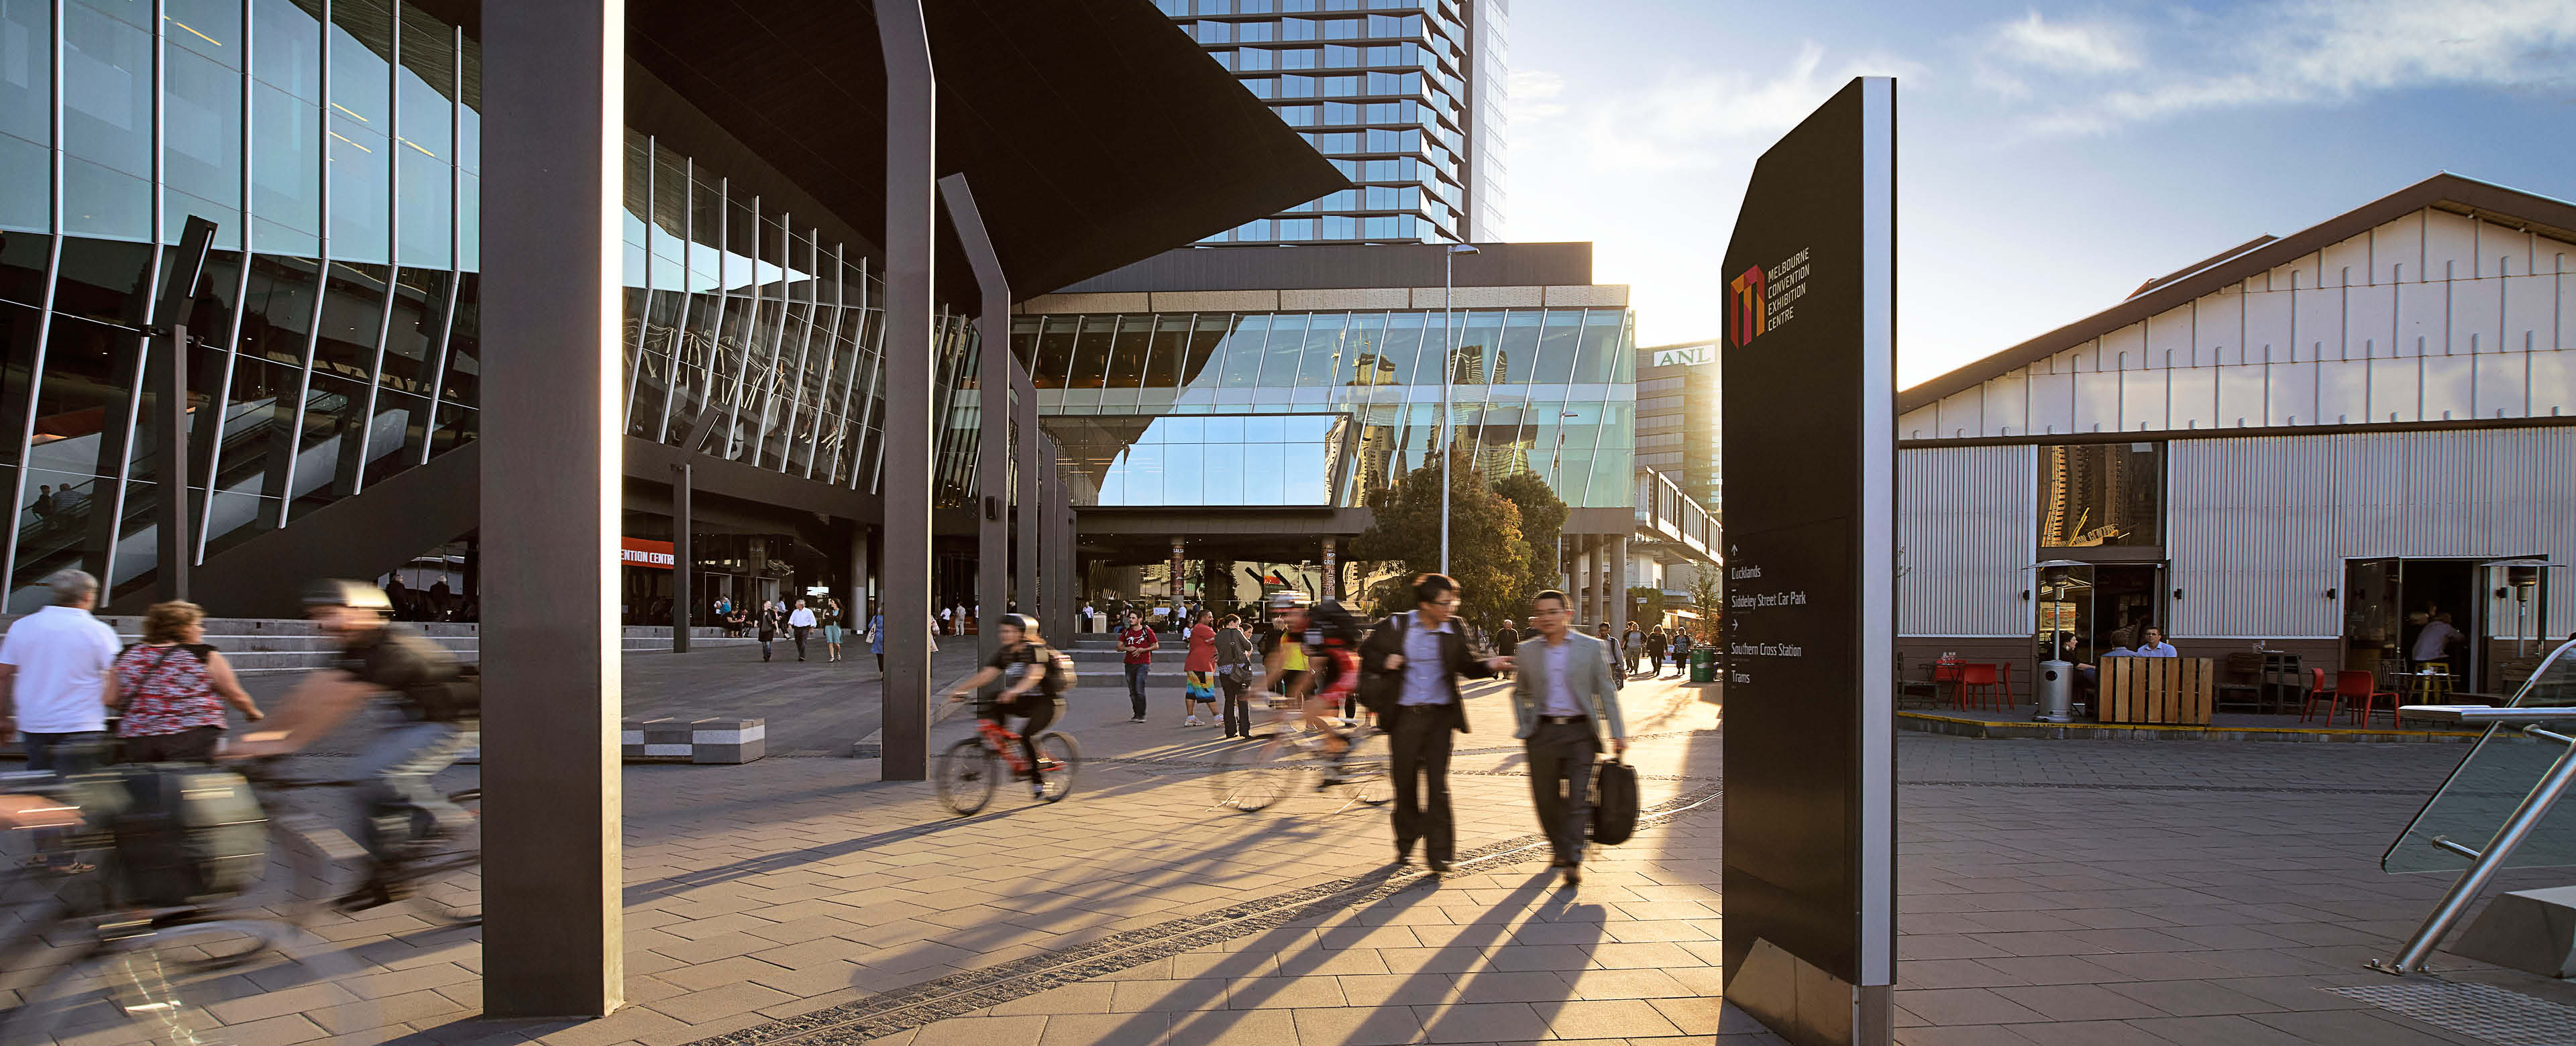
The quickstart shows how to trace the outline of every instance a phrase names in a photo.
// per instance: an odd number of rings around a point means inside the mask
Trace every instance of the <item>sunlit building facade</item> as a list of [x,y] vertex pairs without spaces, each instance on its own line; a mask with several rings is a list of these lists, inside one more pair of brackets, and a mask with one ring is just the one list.
[[[40,579],[69,566],[101,576],[114,599],[149,591],[164,503],[152,387],[164,362],[147,330],[186,325],[190,553],[200,565],[473,443],[480,365],[481,42],[422,7],[379,0],[178,0],[154,4],[37,3],[0,1],[0,453],[17,507],[4,550],[9,612],[41,605]],[[703,454],[838,489],[874,492],[880,480],[883,390],[875,316],[883,295],[857,238],[828,214],[794,213],[780,201],[778,175],[710,166],[639,131],[629,135],[625,272],[629,339],[628,434],[673,446],[698,431]],[[972,328],[943,312],[936,352],[940,501],[964,504],[975,459]],[[159,315],[191,217],[213,223],[211,250],[185,314]],[[455,514],[457,535],[474,526],[469,500],[417,509]]]
[[1159,0],[1158,5],[1244,85],[1339,167],[1355,186],[1211,237],[1205,243],[1462,242],[1500,240],[1503,209],[1507,4],[1500,0]]

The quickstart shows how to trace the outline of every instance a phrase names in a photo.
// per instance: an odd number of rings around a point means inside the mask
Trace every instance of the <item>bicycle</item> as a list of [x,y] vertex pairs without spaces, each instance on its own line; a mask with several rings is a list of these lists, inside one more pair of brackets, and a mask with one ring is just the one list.
[[[418,914],[439,925],[472,926],[483,922],[479,884],[462,881],[480,874],[480,808],[482,793],[479,787],[445,793],[445,799],[465,812],[466,820],[440,835],[397,843],[394,861],[378,874],[392,890],[392,900],[412,899]],[[303,789],[360,787],[368,782],[284,777],[256,763],[237,768],[267,799],[271,793]],[[364,856],[364,851],[340,835],[326,851],[337,863]],[[296,921],[320,904],[319,897],[295,897]],[[304,834],[319,841],[330,838],[308,827]]]
[[[16,931],[0,945],[0,972],[45,970],[35,984],[17,990],[18,1006],[0,1011],[0,1045],[35,1044],[100,1034],[99,1024],[123,1022],[136,1027],[105,1036],[119,1041],[136,1038],[163,1046],[203,1046],[224,1041],[221,1018],[208,1007],[240,996],[240,982],[217,972],[263,956],[298,970],[260,975],[262,984],[313,983],[357,975],[357,963],[285,919],[230,917],[221,900],[127,897],[133,871],[156,867],[127,850],[106,826],[86,822],[65,785],[22,780],[0,783],[0,798],[19,801],[0,806],[0,826],[49,829],[68,833],[38,847],[39,858],[96,857],[96,863],[71,872],[29,873],[18,876],[20,886],[39,873],[54,879],[7,911]],[[50,938],[70,940],[68,961],[55,965],[25,961]],[[373,1003],[362,1000],[341,1006],[339,1016],[357,1027],[374,1027]]]
[[[1310,717],[1303,708],[1291,705],[1277,714],[1271,736],[1260,744],[1234,750],[1211,777],[1217,804],[1248,813],[1264,809],[1290,794],[1310,792],[1339,794],[1343,800],[1333,814],[1357,805],[1380,806],[1392,800],[1391,754],[1382,731],[1359,720],[1334,716]],[[1327,732],[1345,740],[1345,751],[1335,756]]]
[[943,753],[935,782],[939,797],[950,809],[962,816],[976,813],[989,803],[1003,776],[1002,767],[1006,765],[1013,780],[1033,780],[1035,800],[1048,803],[1059,802],[1073,791],[1081,756],[1078,742],[1068,734],[1049,730],[1034,738],[1040,762],[1033,774],[1021,747],[1022,736],[1004,728],[994,718],[978,717],[977,735],[957,742]]

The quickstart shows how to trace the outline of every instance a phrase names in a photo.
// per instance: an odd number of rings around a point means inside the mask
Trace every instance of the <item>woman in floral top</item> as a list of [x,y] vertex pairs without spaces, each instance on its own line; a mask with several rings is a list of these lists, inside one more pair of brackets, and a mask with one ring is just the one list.
[[211,762],[227,723],[224,704],[229,703],[254,722],[264,717],[248,694],[244,692],[226,659],[211,646],[203,645],[202,609],[193,603],[174,601],[150,606],[143,624],[143,643],[125,648],[113,663],[104,697],[107,705],[125,709],[118,731],[128,762]]

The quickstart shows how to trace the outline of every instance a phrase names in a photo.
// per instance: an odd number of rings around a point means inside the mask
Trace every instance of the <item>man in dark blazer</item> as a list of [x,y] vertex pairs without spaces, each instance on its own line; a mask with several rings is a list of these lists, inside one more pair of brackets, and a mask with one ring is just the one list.
[[1490,677],[1512,665],[1509,657],[1475,658],[1454,615],[1460,602],[1457,582],[1443,574],[1423,574],[1413,581],[1416,610],[1389,615],[1361,646],[1362,672],[1380,677],[1376,683],[1396,693],[1381,713],[1381,726],[1389,735],[1395,794],[1391,813],[1399,864],[1409,861],[1414,843],[1421,840],[1428,869],[1445,874],[1456,852],[1447,775],[1455,733],[1468,731],[1457,679]]

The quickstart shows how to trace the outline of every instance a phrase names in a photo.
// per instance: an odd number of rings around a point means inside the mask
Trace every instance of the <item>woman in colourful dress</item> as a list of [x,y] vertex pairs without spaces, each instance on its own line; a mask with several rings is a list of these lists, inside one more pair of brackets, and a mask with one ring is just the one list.
[[257,722],[264,716],[243,689],[229,663],[213,646],[203,644],[203,610],[193,603],[174,601],[152,605],[144,618],[142,642],[125,648],[112,663],[105,703],[124,710],[118,729],[127,762],[213,762],[217,743],[228,726],[225,704],[240,709],[247,720]]

